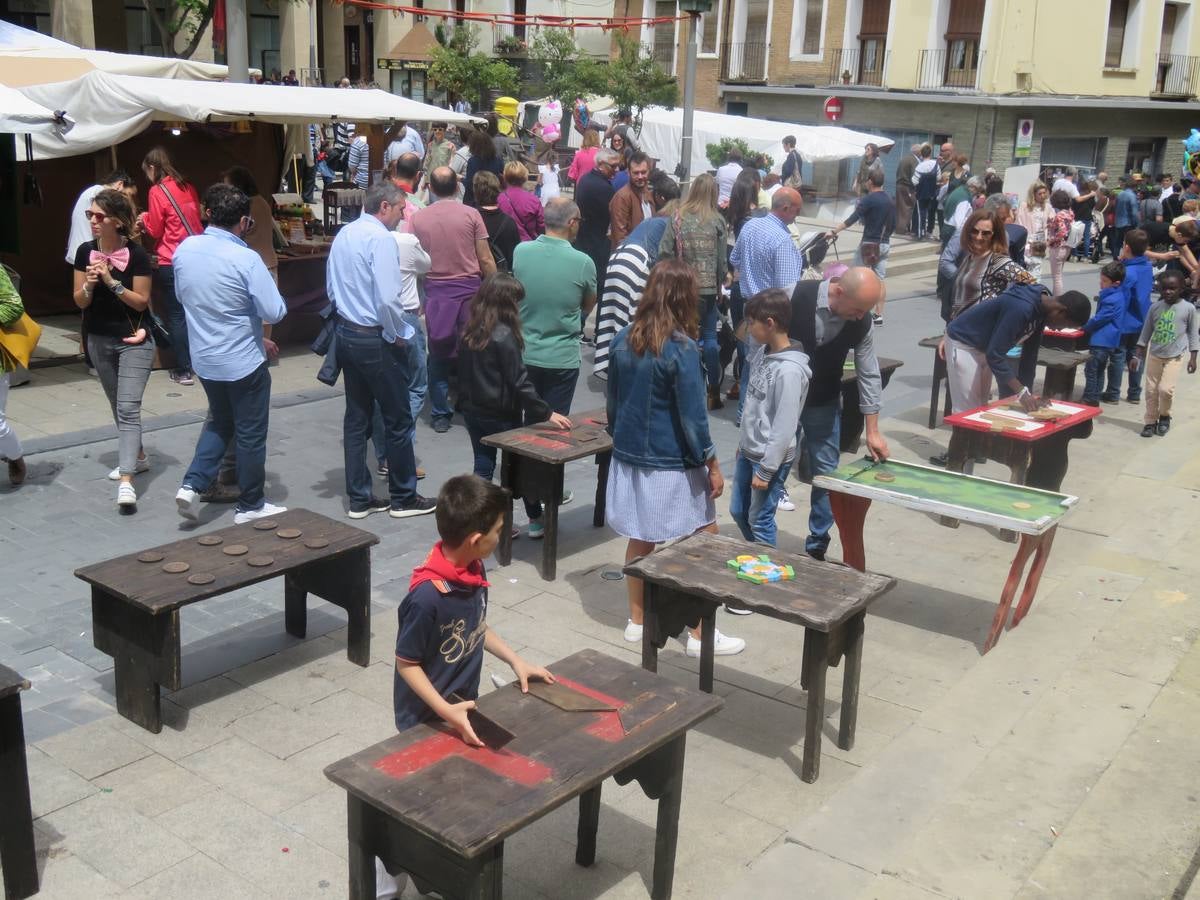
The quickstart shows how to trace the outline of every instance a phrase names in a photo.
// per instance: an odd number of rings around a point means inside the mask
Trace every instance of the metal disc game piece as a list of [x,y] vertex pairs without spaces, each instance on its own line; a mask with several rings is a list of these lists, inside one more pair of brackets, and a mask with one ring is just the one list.
[[190,568],[190,564],[180,561],[173,561],[167,563],[162,566],[162,571],[171,574],[180,574],[189,570]]
[[322,549],[328,547],[331,542],[327,539],[318,537],[316,538],[310,538],[304,542],[304,546],[310,549]]
[[284,539],[294,539],[299,537],[303,534],[301,530],[293,528],[288,528],[277,531],[277,537]]
[[203,546],[217,546],[223,543],[223,538],[217,535],[206,535],[198,538],[198,543]]
[[272,520],[259,520],[252,525],[255,530],[263,531],[272,530],[278,527],[278,523]]
[[190,584],[197,585],[205,585],[214,581],[214,575],[207,573],[198,573],[188,576],[187,580]]
[[161,552],[155,551],[144,551],[137,557],[140,562],[145,563],[154,563],[162,561],[165,557]]
[[258,568],[272,565],[274,561],[273,557],[265,556],[255,556],[247,559],[247,563],[249,566]]
[[879,472],[874,475],[875,481],[884,482],[893,482],[896,480],[895,475],[887,472]]
[[230,545],[223,548],[223,553],[232,556],[240,556],[245,554],[249,551],[247,545],[237,544],[234,545]]
[[1032,508],[1032,504],[1024,501],[1017,501],[1012,503],[1013,508],[1020,510],[1026,510]]

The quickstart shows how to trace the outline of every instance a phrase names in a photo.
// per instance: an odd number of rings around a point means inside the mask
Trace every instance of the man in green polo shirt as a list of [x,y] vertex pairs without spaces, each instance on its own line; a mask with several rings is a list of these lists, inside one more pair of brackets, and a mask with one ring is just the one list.
[[513,273],[526,290],[520,313],[525,346],[524,361],[531,381],[541,398],[557,413],[569,415],[580,367],[580,345],[583,322],[596,300],[597,277],[595,264],[590,257],[571,246],[579,231],[580,213],[575,203],[566,198],[554,198],[544,209],[545,233],[535,240],[520,243],[514,252]]

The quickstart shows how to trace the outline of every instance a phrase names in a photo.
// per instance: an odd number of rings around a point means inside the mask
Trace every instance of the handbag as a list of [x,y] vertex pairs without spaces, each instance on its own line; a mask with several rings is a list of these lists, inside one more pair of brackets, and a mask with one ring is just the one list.
[[171,336],[169,331],[160,317],[147,307],[146,312],[149,318],[149,332],[155,344],[160,348],[170,348],[172,344]]
[[1077,220],[1072,223],[1064,243],[1069,248],[1077,248],[1082,242],[1085,229],[1085,223],[1081,220]]
[[803,183],[801,175],[801,160],[797,151],[794,150],[789,153],[788,158],[794,163],[794,169],[792,174],[784,181],[784,186],[799,190]]
[[20,318],[9,325],[0,327],[0,354],[3,358],[6,370],[13,370],[20,367],[28,368],[32,354],[37,345],[43,329],[24,311]]
[[860,242],[859,251],[863,266],[873,269],[877,266],[881,258],[881,246],[879,242]]

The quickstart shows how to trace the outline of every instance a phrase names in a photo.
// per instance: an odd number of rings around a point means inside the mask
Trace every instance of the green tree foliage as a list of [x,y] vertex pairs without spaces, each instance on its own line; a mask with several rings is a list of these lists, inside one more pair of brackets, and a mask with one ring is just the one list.
[[608,77],[608,94],[619,108],[629,108],[639,121],[642,109],[649,106],[661,106],[669,109],[674,108],[678,101],[678,86],[675,78],[665,72],[633,37],[616,32],[617,53],[605,70]]
[[440,45],[433,49],[429,76],[450,93],[478,99],[488,90],[495,89],[506,95],[515,95],[519,86],[519,80],[516,70],[504,61],[494,59],[476,50],[479,39],[473,27],[456,27],[446,36],[444,31],[439,31]]
[[575,97],[606,94],[608,90],[607,69],[599,62],[583,55],[570,30],[557,28],[541,28],[529,44],[529,58],[540,66],[544,94],[563,101],[564,107],[568,107]]
[[773,158],[768,154],[752,150],[745,141],[739,138],[730,138],[726,137],[715,143],[707,143],[705,150],[706,156],[713,167],[717,168],[724,164],[728,161],[730,150],[736,147],[741,151],[744,163],[759,169],[771,170],[775,164]]

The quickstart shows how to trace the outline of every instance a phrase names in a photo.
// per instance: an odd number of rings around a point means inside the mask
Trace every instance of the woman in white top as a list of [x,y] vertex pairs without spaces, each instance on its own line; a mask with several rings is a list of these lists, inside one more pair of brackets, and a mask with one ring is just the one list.
[[1049,190],[1042,181],[1034,181],[1029,188],[1025,202],[1018,206],[1016,222],[1028,231],[1028,241],[1026,247],[1026,268],[1037,282],[1041,280],[1043,264],[1048,255],[1047,232],[1047,223],[1054,213],[1049,204]]
[[544,208],[553,199],[559,197],[561,192],[559,177],[559,168],[557,153],[551,146],[547,146],[537,158],[539,176],[538,180],[539,198]]

